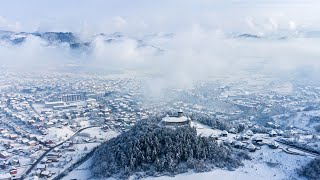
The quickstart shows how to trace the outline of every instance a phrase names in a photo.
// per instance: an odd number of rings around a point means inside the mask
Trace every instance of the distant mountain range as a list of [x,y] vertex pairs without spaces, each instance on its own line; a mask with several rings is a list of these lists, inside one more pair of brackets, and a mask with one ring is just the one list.
[[158,52],[162,52],[163,49],[149,42],[154,39],[161,38],[171,39],[175,34],[150,34],[142,38],[141,39],[127,36],[122,33],[118,32],[107,34],[102,33],[94,35],[86,40],[84,40],[74,33],[70,32],[23,32],[1,31],[0,29],[0,46],[1,42],[6,43],[13,45],[20,45],[26,42],[27,38],[35,38],[33,37],[39,38],[45,42],[46,42],[48,46],[56,46],[60,44],[64,44],[68,45],[72,49],[89,48],[92,46],[93,42],[96,38],[100,38],[106,43],[118,43],[127,40],[134,41],[138,48],[151,48]]
[[311,30],[313,31],[307,30],[303,30],[297,31],[291,32],[293,31],[287,31],[283,30],[283,31],[280,30],[274,33],[271,33],[263,35],[252,34],[248,33],[239,33],[241,34],[236,33],[232,33],[227,36],[231,38],[248,39],[262,39],[281,40],[285,40],[293,38],[320,38],[320,31],[316,30]]
[[[47,46],[55,46],[61,44],[66,44],[72,49],[90,48],[96,38],[101,38],[104,42],[109,43],[115,43],[122,42],[126,40],[130,40],[135,42],[138,48],[151,48],[158,52],[162,52],[165,50],[152,43],[158,39],[165,39],[170,40],[176,35],[172,33],[162,33],[148,34],[140,38],[131,37],[119,32],[108,34],[101,33],[94,35],[86,40],[84,40],[74,33],[70,32],[20,32],[4,31],[0,30],[0,46],[1,42],[8,43],[14,45],[20,45],[24,43],[28,38],[35,37],[39,38],[45,42],[47,42]],[[299,31],[293,33],[279,31],[279,32],[271,34],[265,35],[261,35],[246,33],[232,33],[226,34],[226,38],[243,39],[253,39],[260,40],[264,39],[285,40],[291,38],[301,37],[308,38],[320,38],[320,31]]]
[[0,38],[2,41],[6,41],[13,44],[21,44],[25,42],[28,37],[32,37],[32,36],[41,38],[51,44],[56,43],[67,43],[71,45],[79,43],[79,40],[73,33],[69,32],[31,32],[33,33],[25,32],[20,32],[4,31],[0,31]]

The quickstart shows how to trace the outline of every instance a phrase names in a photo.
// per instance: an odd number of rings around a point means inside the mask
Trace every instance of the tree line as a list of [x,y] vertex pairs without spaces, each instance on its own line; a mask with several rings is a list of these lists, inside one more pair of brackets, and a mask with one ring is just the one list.
[[132,129],[108,141],[99,147],[94,153],[93,158],[92,170],[97,177],[108,177],[113,176],[121,179],[125,179],[132,175],[148,176],[163,175],[173,175],[179,173],[186,172],[191,169],[197,172],[208,171],[216,167],[232,169],[242,165],[241,160],[250,158],[247,154],[241,151],[237,151],[228,146],[213,141],[206,137],[198,136],[195,128],[189,127],[178,127],[174,129],[170,128],[160,127],[152,120],[137,123]]

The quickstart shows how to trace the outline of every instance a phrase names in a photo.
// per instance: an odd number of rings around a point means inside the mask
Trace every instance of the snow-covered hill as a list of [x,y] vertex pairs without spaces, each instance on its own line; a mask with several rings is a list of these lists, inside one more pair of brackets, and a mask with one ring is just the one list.
[[137,48],[150,48],[158,52],[162,52],[163,49],[151,43],[158,40],[158,39],[165,38],[167,39],[172,38],[173,34],[151,34],[141,38],[130,37],[122,33],[118,32],[113,33],[109,34],[102,33],[93,35],[88,38],[83,38],[78,34],[71,32],[20,32],[4,31],[0,30],[0,44],[20,45],[26,42],[30,38],[37,38],[45,42],[45,45],[49,46],[53,46],[66,45],[73,49],[90,48],[93,44],[96,39],[102,39],[106,43],[117,43],[125,41],[131,41],[135,43]]

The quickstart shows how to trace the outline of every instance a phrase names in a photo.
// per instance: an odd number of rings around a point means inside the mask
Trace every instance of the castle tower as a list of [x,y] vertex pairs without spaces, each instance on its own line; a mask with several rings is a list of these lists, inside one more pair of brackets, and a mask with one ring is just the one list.
[[178,112],[178,117],[182,117],[183,115],[183,111],[180,109]]

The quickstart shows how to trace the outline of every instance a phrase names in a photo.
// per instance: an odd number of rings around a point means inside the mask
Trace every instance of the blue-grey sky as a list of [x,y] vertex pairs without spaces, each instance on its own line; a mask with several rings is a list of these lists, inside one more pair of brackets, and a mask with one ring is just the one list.
[[128,0],[58,0],[51,1],[47,0],[30,0],[26,1],[16,0],[5,0],[1,2],[0,11],[0,28],[3,29],[19,31],[66,31],[85,32],[90,33],[120,31],[136,33],[162,31],[178,31],[196,24],[207,28],[224,29],[232,31],[236,29],[241,30],[252,30],[252,25],[263,26],[272,24],[281,28],[288,28],[283,26],[316,26],[320,21],[318,10],[320,6],[320,1],[316,0],[230,0],[223,1],[219,0],[163,0],[159,1],[141,0],[132,1]]

